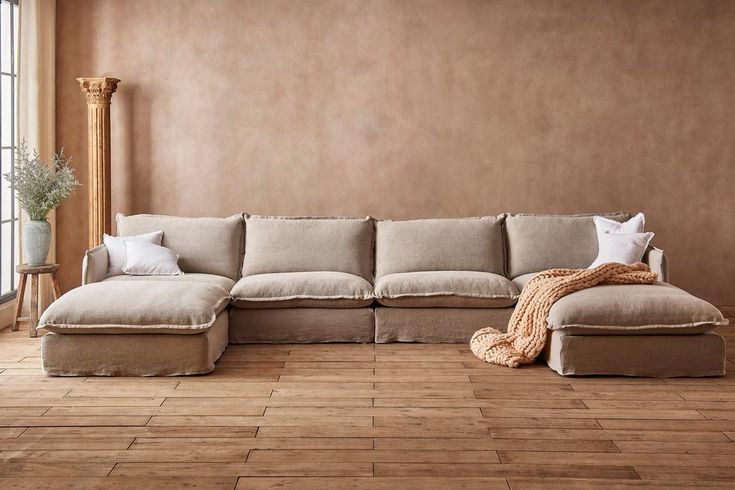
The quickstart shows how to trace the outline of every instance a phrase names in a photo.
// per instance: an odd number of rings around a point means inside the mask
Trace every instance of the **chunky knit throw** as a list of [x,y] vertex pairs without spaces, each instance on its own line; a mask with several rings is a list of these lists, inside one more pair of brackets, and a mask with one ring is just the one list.
[[545,346],[547,335],[547,319],[550,309],[557,300],[568,294],[600,284],[653,284],[657,277],[646,264],[638,263],[631,265],[616,263],[607,263],[591,269],[552,269],[544,271],[534,276],[523,289],[518,302],[509,322],[507,333],[488,327],[477,331],[472,337],[470,344],[472,352],[479,358],[487,362],[515,368],[520,365],[533,363]]

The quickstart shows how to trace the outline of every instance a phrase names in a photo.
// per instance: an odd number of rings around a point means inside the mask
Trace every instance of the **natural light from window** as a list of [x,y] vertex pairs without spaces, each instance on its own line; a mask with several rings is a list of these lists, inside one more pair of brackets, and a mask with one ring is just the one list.
[[[0,0],[0,117],[0,163],[2,174],[12,171],[18,139],[17,114],[18,74],[18,0]],[[0,190],[0,303],[14,297],[17,281],[15,267],[19,259],[18,221],[19,213],[14,190],[3,178]]]

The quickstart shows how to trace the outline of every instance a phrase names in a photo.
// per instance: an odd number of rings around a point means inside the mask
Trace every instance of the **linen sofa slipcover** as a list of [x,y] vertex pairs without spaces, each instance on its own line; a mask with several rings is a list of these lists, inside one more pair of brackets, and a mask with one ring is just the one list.
[[[107,277],[107,251],[103,245],[87,252],[83,262],[83,283],[100,283],[109,287],[128,283],[143,289],[169,284],[196,287],[221,285],[233,295],[231,307],[219,313],[213,325],[202,333],[179,335],[149,332],[130,335],[51,333],[44,340],[44,366],[49,374],[160,374],[207,372],[221,351],[223,334],[232,343],[267,342],[466,342],[475,331],[488,325],[505,329],[520,291],[535,273],[550,267],[586,267],[597,256],[596,231],[591,215],[560,216],[513,215],[496,217],[398,221],[340,218],[231,217],[223,220],[164,217],[125,217],[123,221],[138,226],[130,234],[161,229],[175,235],[210,241],[209,246],[184,249],[189,260],[185,276],[167,279]],[[562,374],[618,374],[667,376],[724,374],[724,340],[713,332],[701,333],[726,322],[714,307],[669,285],[659,284],[642,294],[617,286],[595,288],[566,296],[551,313],[547,363]],[[643,258],[664,282],[667,278],[666,259],[662,251],[651,247]],[[156,364],[153,359],[170,347],[198,359],[191,362],[166,358]],[[125,358],[115,348],[117,344],[145,361],[125,369]],[[246,218],[247,227],[238,247],[231,238],[237,227],[226,220],[239,221],[240,234]],[[623,212],[604,215],[621,221],[628,216]],[[235,258],[210,257],[225,250]],[[79,344],[79,359],[75,359],[74,344]],[[172,346],[191,338],[191,344]],[[373,288],[373,267],[378,274]],[[625,355],[614,355],[625,348]]]
[[515,285],[502,275],[484,272],[468,271],[425,271],[388,274],[380,277],[375,283],[375,296],[381,305],[395,307],[500,308],[514,306],[520,292]]
[[670,377],[695,377],[724,375],[726,362],[725,339],[715,332],[690,335],[572,335],[560,330],[550,331],[544,353],[545,359],[549,367],[561,375],[608,375]]
[[507,270],[508,276],[512,279],[525,274],[534,273],[553,268],[586,268],[595,260],[598,250],[596,230],[593,219],[594,216],[601,216],[617,221],[626,221],[629,217],[628,213],[607,213],[609,214],[552,215],[528,214],[508,214],[504,222],[508,253]]
[[370,217],[363,219],[340,218],[274,217],[246,216],[247,236],[242,276],[269,273],[331,271],[349,273],[363,278],[370,282],[373,278],[373,221]]
[[562,331],[567,334],[596,335],[697,334],[710,331],[719,326],[727,325],[727,322],[719,310],[707,302],[671,285],[661,282],[651,285],[601,285],[573,293],[558,300],[552,307],[548,316],[549,329]]
[[116,217],[118,234],[122,236],[136,235],[159,230],[164,231],[162,245],[179,253],[179,266],[184,273],[203,273],[224,276],[234,280],[239,279],[244,241],[244,232],[242,215],[238,214],[225,218],[190,218],[145,214],[128,216],[119,213]]
[[75,288],[50,305],[41,317],[37,328],[42,328],[54,333],[75,334],[134,334],[138,333],[195,334],[209,329],[214,323],[218,314],[226,308],[230,299],[228,291],[218,286],[194,282],[149,280],[151,281],[105,281]]
[[226,312],[221,312],[210,328],[200,333],[181,335],[165,333],[131,334],[66,334],[48,333],[42,337],[42,360],[44,372],[50,376],[172,376],[205,374],[215,370],[215,364],[228,345],[228,333],[229,317]]
[[394,273],[430,271],[474,271],[504,274],[504,248],[502,230],[503,215],[473,218],[424,219],[399,221],[387,220],[376,220],[375,266],[377,278]]
[[194,282],[218,286],[228,291],[232,290],[235,285],[235,281],[227,277],[212,274],[192,273],[173,276],[138,276],[122,275],[109,277],[103,280],[112,282],[119,281],[148,281],[181,282]]
[[373,301],[373,285],[363,278],[346,272],[318,271],[316,272],[292,272],[259,274],[246,276],[240,279],[232,290],[233,306],[240,308],[290,308],[294,307],[331,308],[357,308],[370,306]]

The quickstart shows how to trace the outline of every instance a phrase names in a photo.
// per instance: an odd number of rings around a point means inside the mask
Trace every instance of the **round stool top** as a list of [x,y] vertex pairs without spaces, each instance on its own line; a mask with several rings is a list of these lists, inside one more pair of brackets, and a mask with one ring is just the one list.
[[32,266],[27,264],[20,264],[16,266],[16,272],[22,274],[42,274],[56,272],[59,268],[59,264],[44,264],[36,266]]

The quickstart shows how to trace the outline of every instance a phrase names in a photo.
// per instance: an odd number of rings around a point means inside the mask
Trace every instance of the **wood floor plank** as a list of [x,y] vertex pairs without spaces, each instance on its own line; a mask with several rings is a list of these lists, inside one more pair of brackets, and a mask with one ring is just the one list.
[[620,452],[612,440],[567,440],[493,439],[449,438],[411,438],[398,437],[376,439],[374,443],[375,449],[412,450],[421,450],[438,449],[446,451],[523,450],[572,451],[591,452]]
[[471,419],[437,418],[403,417],[399,418],[391,417],[375,417],[375,426],[403,427],[410,426],[418,426],[430,428],[444,428],[451,429],[471,427],[485,427],[489,428],[500,427],[531,428],[601,428],[595,419],[590,418],[578,419],[520,417],[510,417]]
[[6,427],[21,426],[29,427],[52,426],[134,426],[146,425],[150,417],[145,416],[141,417],[125,416],[97,416],[93,417],[77,416],[55,417],[51,416],[27,417],[17,417],[0,417],[0,426]]
[[[376,463],[381,462],[440,463],[446,460],[447,454],[445,450],[399,450],[385,449],[363,450],[262,450],[257,449],[250,451],[248,462],[256,463],[260,462],[285,463],[292,461],[320,463],[360,463],[365,462]],[[452,452],[451,457],[453,462],[460,463],[495,464],[500,462],[496,451],[488,450],[457,450]]]
[[6,439],[0,439],[0,450],[5,451],[11,450],[18,451],[57,450],[111,450],[118,449],[123,450],[129,448],[135,439],[131,437],[112,438],[108,437],[84,438],[71,437],[65,438],[22,437],[21,437]]
[[305,478],[274,478],[240,477],[237,486],[237,490],[268,490],[276,488],[281,489],[316,490],[333,489],[374,490],[417,489],[432,490],[445,490],[449,488],[459,488],[469,490],[508,490],[508,485],[506,479],[501,477],[491,478],[443,478],[399,477],[365,478],[344,477],[340,478],[309,477]]
[[40,461],[57,462],[75,462],[79,461],[92,462],[137,462],[146,463],[159,462],[163,463],[174,462],[211,462],[215,463],[228,462],[245,462],[249,450],[230,446],[218,447],[205,447],[192,447],[184,449],[172,449],[168,448],[161,450],[140,449],[135,451],[129,450],[28,450],[3,450],[0,454],[0,460]]
[[691,465],[721,467],[731,467],[733,462],[733,456],[729,454],[672,454],[624,453],[593,453],[533,451],[499,451],[498,453],[503,463],[514,464],[541,464],[550,465],[559,464],[629,466],[641,465],[674,466]]
[[95,438],[106,437],[186,437],[231,437],[235,438],[254,437],[258,431],[258,427],[216,426],[182,427],[120,426],[56,427],[30,427],[19,437],[39,437],[48,438],[59,437],[63,438],[76,437],[82,438],[89,437]]
[[192,426],[309,426],[329,425],[358,426],[373,426],[373,417],[302,417],[278,416],[251,417],[247,416],[152,416],[148,426],[175,426],[179,427]]
[[231,490],[236,485],[237,477],[223,478],[171,478],[95,477],[26,477],[6,478],[0,477],[0,488],[7,490],[23,490],[56,489],[97,490],[107,488],[113,488],[117,490],[178,490],[182,488],[193,488],[207,490]]
[[735,455],[735,443],[729,442],[701,442],[679,441],[615,441],[616,446],[624,453],[643,453],[666,454],[728,454]]
[[129,446],[130,450],[149,449],[179,449],[185,447],[213,446],[218,447],[236,447],[242,449],[288,449],[293,450],[316,449],[343,450],[373,450],[373,443],[371,438],[323,437],[307,437],[303,438],[289,437],[282,438],[274,437],[240,438],[206,437],[189,438],[177,437],[139,437]]
[[120,477],[125,476],[142,477],[194,477],[198,478],[207,477],[216,477],[271,476],[373,476],[373,463],[322,463],[316,464],[296,462],[288,462],[286,463],[118,463],[110,473],[110,476]]
[[551,488],[562,488],[566,490],[607,490],[612,488],[621,490],[642,488],[649,489],[665,490],[675,488],[685,488],[704,487],[710,490],[720,490],[731,489],[732,487],[721,483],[697,481],[663,481],[621,480],[603,480],[572,478],[530,478],[514,477],[509,479],[512,490],[547,490]]
[[547,478],[583,478],[606,479],[641,479],[632,467],[620,467],[600,465],[592,466],[583,466],[567,464],[541,464],[537,465],[517,464],[490,464],[486,465],[445,463],[440,464],[412,463],[375,463],[375,476],[380,477],[392,476],[431,477],[496,477],[531,476]]
[[659,431],[643,430],[611,430],[589,429],[526,429],[504,428],[494,428],[489,431],[494,439],[499,439],[570,440],[649,441],[720,442],[728,442],[728,439],[724,433],[715,431],[711,432],[703,431],[671,431],[663,430]]

